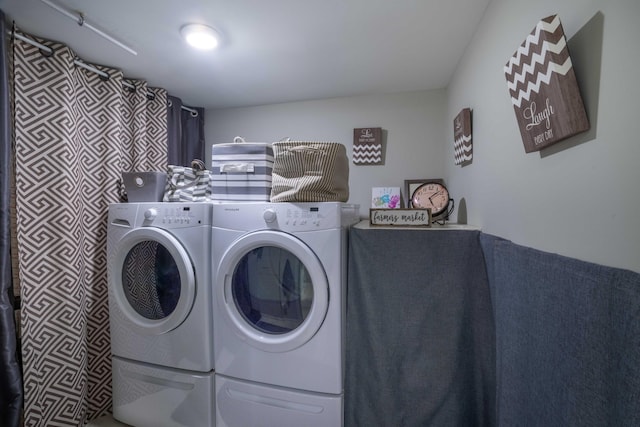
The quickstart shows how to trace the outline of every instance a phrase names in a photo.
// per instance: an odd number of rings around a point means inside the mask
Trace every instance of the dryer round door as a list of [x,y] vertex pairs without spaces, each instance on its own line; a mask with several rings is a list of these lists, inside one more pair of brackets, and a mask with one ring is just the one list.
[[293,350],[311,339],[323,324],[329,304],[329,289],[327,277],[319,259],[306,244],[292,235],[281,232],[264,230],[247,234],[235,241],[224,254],[219,264],[216,296],[219,311],[228,321],[235,333],[249,344],[261,350],[272,352],[283,352]]
[[173,330],[185,320],[192,308],[196,293],[194,269],[187,252],[177,239],[167,232],[156,228],[139,228],[128,233],[118,242],[111,265],[110,284],[116,304],[136,331],[143,334],[162,334]]

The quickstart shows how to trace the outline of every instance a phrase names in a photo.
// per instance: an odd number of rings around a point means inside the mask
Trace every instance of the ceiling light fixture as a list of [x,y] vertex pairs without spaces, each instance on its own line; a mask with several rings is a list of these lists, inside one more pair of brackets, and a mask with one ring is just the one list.
[[179,31],[188,44],[197,49],[206,50],[214,49],[219,45],[220,39],[219,33],[214,29],[208,26],[200,24],[186,24]]

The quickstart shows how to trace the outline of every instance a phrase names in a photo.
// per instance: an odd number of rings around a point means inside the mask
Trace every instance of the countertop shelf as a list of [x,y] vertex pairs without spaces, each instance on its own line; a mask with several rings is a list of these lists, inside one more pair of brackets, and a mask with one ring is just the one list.
[[433,224],[429,227],[416,227],[394,226],[371,226],[369,220],[363,220],[353,226],[356,228],[361,229],[366,229],[377,230],[381,229],[388,230],[400,230],[423,231],[432,231],[455,230],[481,230],[481,228],[479,227],[467,224],[447,223],[443,225],[437,224]]

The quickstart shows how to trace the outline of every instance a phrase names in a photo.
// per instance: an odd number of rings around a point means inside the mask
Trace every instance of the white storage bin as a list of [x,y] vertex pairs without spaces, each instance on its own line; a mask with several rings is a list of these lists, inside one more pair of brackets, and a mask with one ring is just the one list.
[[273,150],[270,143],[246,142],[240,137],[236,137],[233,143],[216,144],[212,145],[212,162],[211,166],[212,190],[212,199],[224,201],[270,201],[273,163]]

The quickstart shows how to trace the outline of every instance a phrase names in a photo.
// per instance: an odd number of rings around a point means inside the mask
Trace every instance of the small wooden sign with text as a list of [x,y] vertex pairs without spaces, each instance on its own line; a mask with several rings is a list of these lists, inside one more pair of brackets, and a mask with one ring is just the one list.
[[540,21],[536,27],[518,49],[504,67],[509,90],[526,152],[538,151],[552,144],[589,129],[589,123],[580,93],[562,26],[557,15],[552,15]]
[[354,128],[353,153],[353,163],[357,165],[381,165],[383,161],[382,156],[382,128]]
[[431,227],[431,209],[370,209],[370,225],[375,226],[415,227]]

